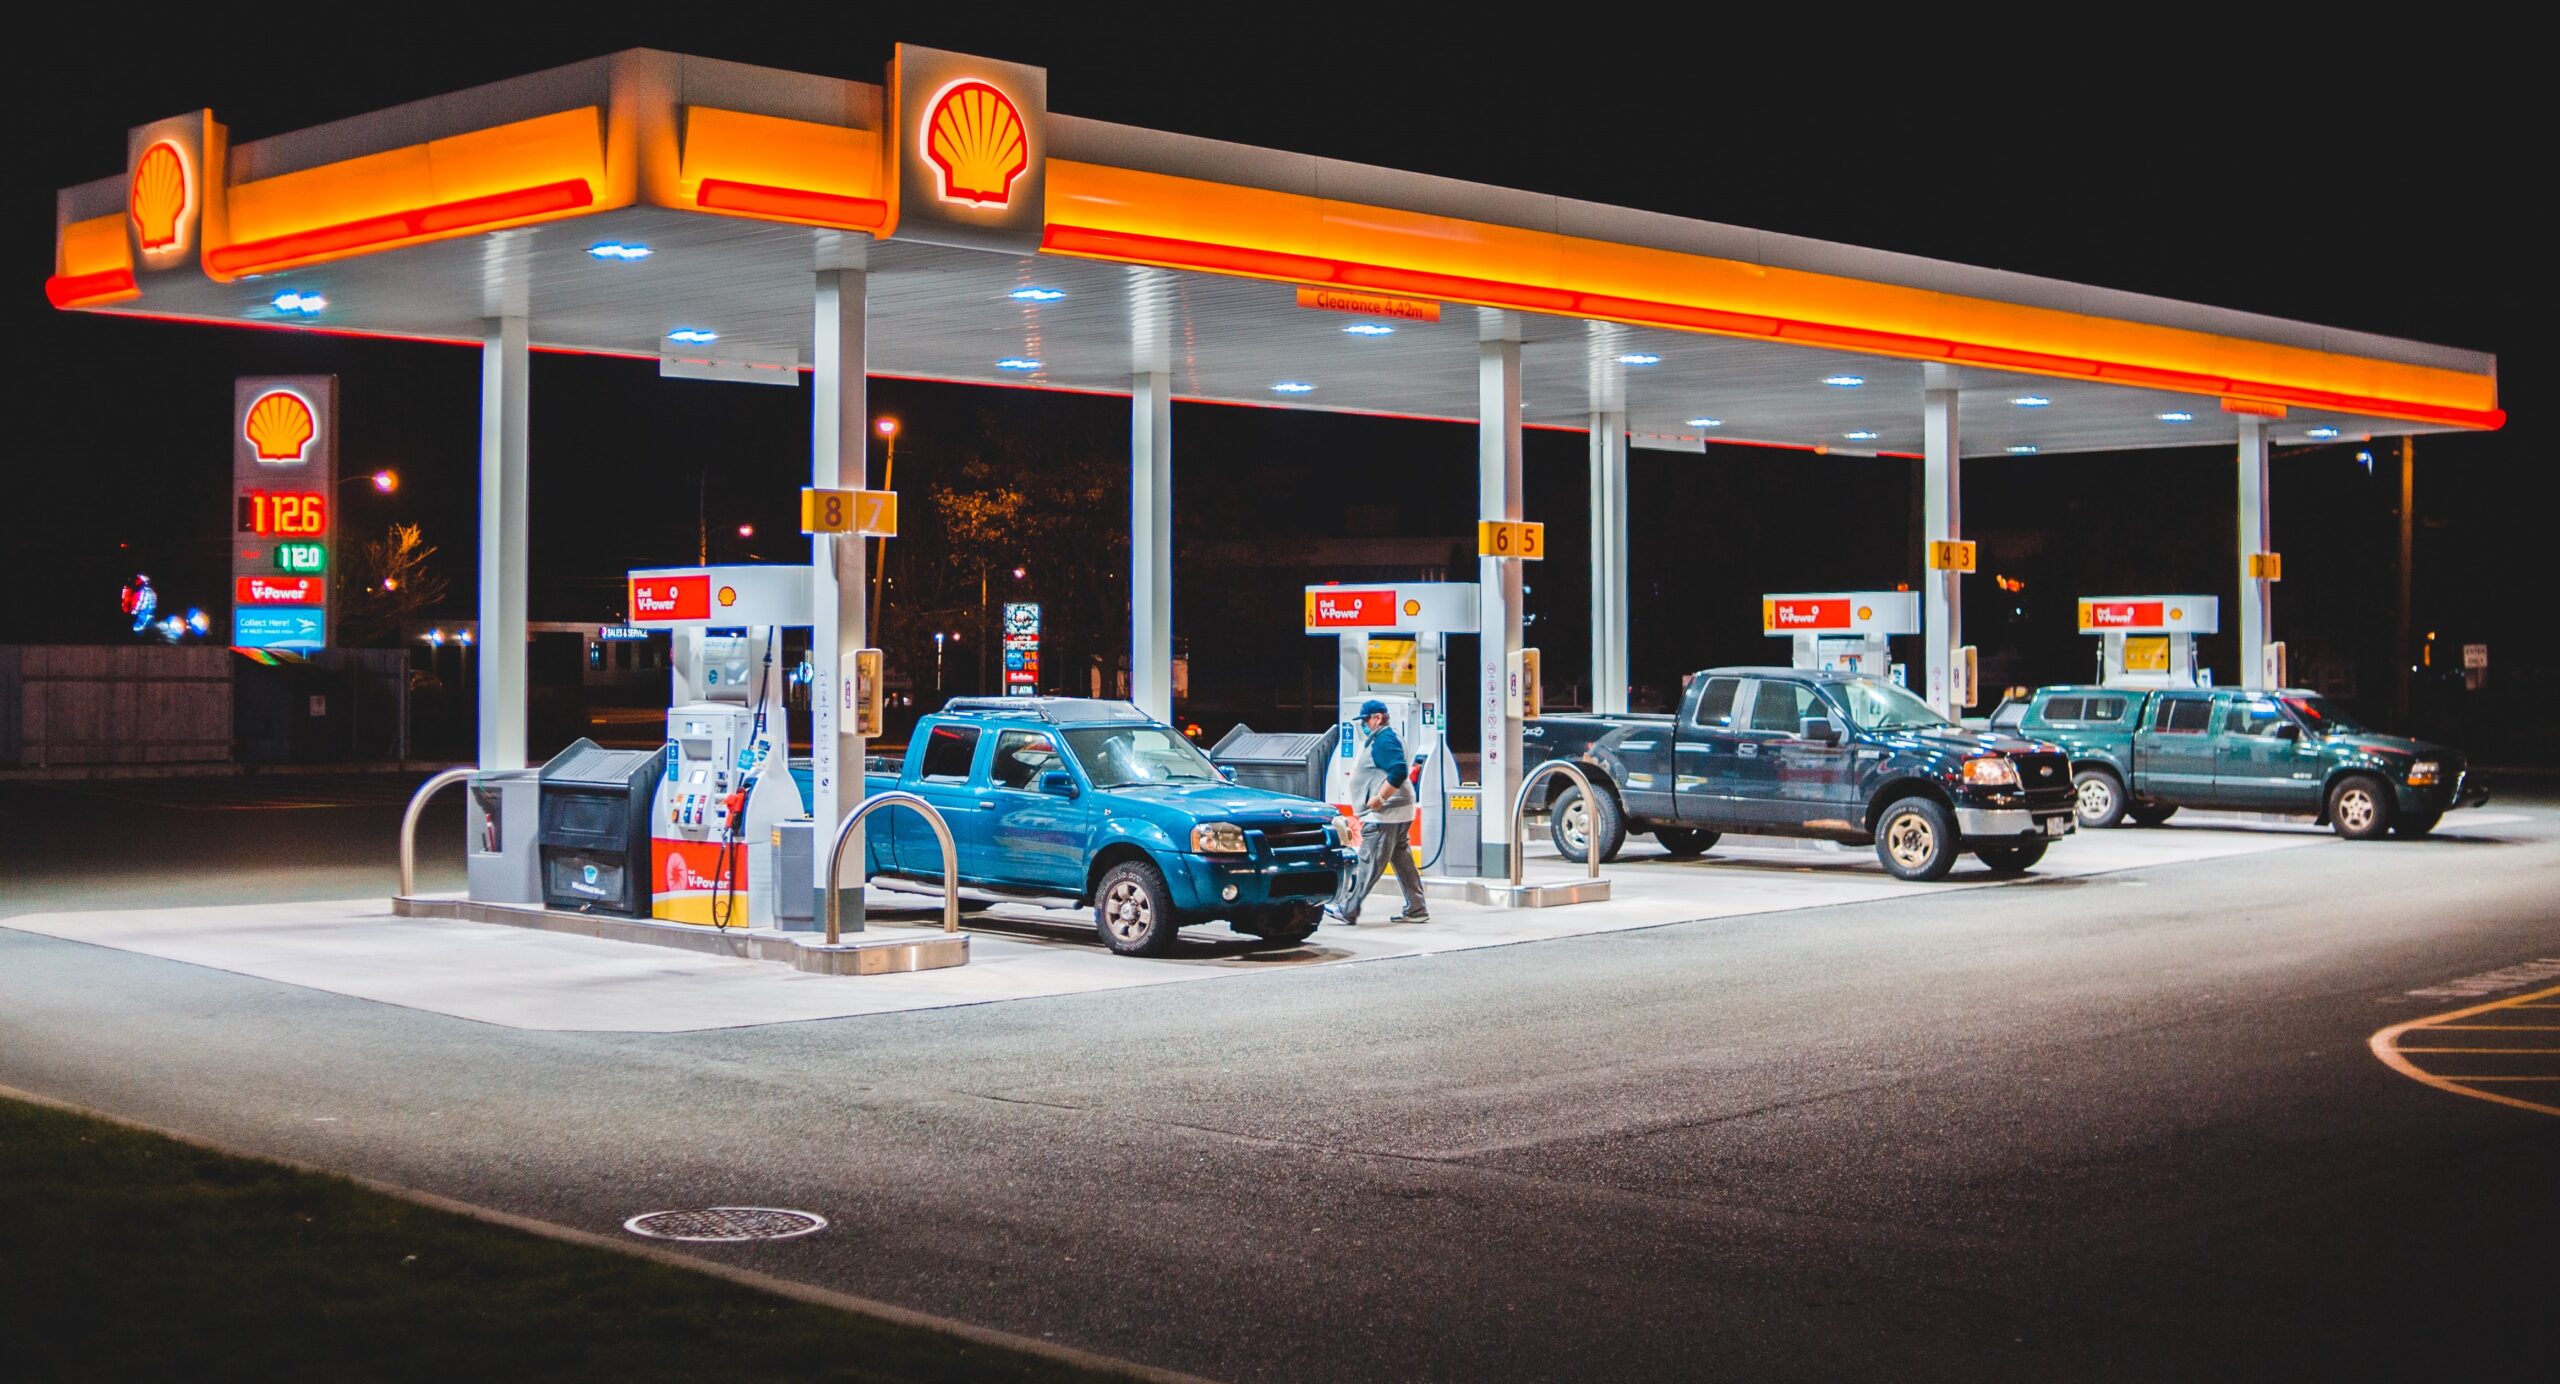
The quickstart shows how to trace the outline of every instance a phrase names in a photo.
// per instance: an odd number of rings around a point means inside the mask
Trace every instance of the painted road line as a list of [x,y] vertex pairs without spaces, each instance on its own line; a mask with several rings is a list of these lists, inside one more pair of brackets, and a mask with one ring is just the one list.
[[[2560,1048],[2500,1048],[2401,1046],[2401,1039],[2410,1036],[2423,1037],[2440,1031],[2498,1031],[2508,1026],[2493,1024],[2459,1024],[2454,1022],[2509,1009],[2560,1009],[2560,1004],[2547,1003],[2560,995],[2560,986],[2393,1025],[2374,1033],[2368,1047],[2383,1064],[2416,1081],[2451,1093],[2549,1115],[2560,1116],[2560,1107],[2478,1088],[2490,1084],[2560,1084],[2560,1072],[2499,1074],[2433,1072],[2421,1066],[2410,1055],[2495,1054],[2547,1057],[2554,1068],[2560,1068]],[[2537,1025],[2524,1025],[2525,1031],[2548,1031]],[[2523,968],[2506,968],[2504,975]]]
[[2416,998],[2459,999],[2476,998],[2560,978],[2560,957],[2546,957],[2404,992]]

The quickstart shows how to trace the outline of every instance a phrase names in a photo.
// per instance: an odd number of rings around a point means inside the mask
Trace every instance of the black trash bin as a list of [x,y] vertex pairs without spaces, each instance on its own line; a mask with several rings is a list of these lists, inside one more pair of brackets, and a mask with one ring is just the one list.
[[651,853],[651,812],[664,761],[658,750],[606,750],[581,737],[540,770],[540,851],[544,902],[546,906],[647,917],[653,904]]
[[1310,732],[1257,732],[1240,723],[1221,738],[1208,754],[1214,765],[1229,771],[1235,783],[1322,801],[1326,761],[1337,740],[1334,729]]

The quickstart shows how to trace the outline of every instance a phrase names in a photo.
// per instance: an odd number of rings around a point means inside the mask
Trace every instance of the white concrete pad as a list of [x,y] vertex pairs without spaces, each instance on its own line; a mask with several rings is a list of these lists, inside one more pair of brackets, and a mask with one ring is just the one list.
[[[1543,910],[1511,910],[1435,901],[1430,924],[1388,925],[1392,888],[1373,901],[1371,926],[1328,926],[1305,946],[1280,952],[1247,944],[1217,927],[1187,931],[1177,955],[1159,960],[1114,957],[1092,940],[1086,914],[1002,907],[973,927],[973,961],[958,969],[864,977],[824,977],[780,965],[507,926],[394,917],[387,900],[57,913],[5,919],[2,926],[465,1019],[527,1029],[674,1032],[824,1019],[1214,979],[1291,967],[1385,960],[1779,911],[1884,900],[2005,883],[1969,861],[1944,883],[1914,885],[1887,876],[1868,850],[1738,838],[1705,858],[1676,862],[1640,844],[1604,871],[1614,884],[1611,901]],[[2057,845],[2036,874],[2074,876],[2320,845],[2331,837],[2306,825],[2185,825],[2082,834]],[[1579,868],[1533,847],[1530,878],[1578,875]],[[2487,827],[2521,818],[2464,814],[2459,828]]]

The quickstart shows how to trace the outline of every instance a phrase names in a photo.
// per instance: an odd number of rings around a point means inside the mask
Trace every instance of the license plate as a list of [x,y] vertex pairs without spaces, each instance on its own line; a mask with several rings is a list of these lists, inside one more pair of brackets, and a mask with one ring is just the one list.
[[2056,817],[2047,820],[2045,824],[2045,835],[2057,837],[2067,834],[2070,824],[2066,818]]

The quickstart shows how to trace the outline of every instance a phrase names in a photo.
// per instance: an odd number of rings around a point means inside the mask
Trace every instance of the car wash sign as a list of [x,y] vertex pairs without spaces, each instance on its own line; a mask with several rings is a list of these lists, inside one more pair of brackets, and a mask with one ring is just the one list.
[[331,603],[330,549],[336,545],[336,378],[331,376],[262,376],[236,379],[231,424],[234,465],[231,524],[233,599],[230,643],[241,648],[314,651],[327,646]]

